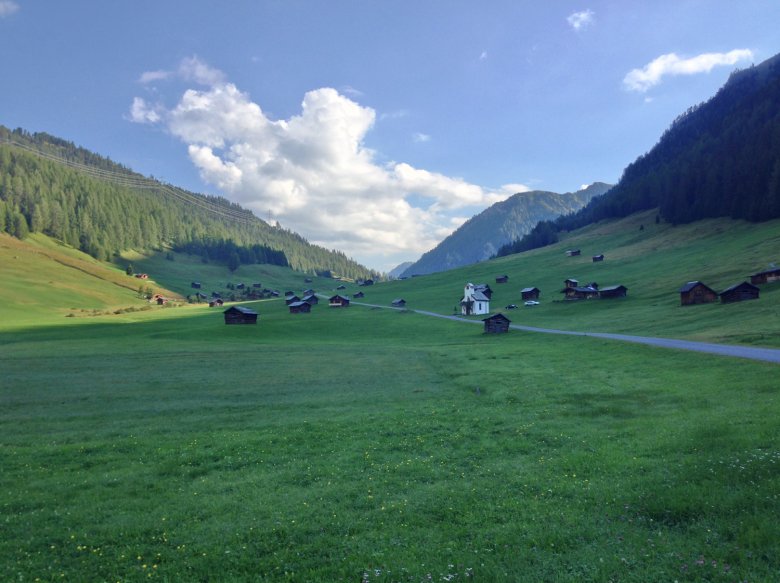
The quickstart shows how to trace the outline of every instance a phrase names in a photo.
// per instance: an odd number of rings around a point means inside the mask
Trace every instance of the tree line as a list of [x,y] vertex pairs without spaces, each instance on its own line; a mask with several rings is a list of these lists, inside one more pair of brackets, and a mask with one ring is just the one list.
[[[341,252],[313,245],[296,233],[264,222],[245,209],[221,197],[207,196],[180,190],[141,176],[118,164],[53,136],[0,126],[0,230],[22,239],[30,233],[43,233],[101,260],[109,260],[126,249],[157,250],[189,247],[193,252],[204,253],[215,261],[225,261],[222,250],[229,241],[242,263],[264,262],[288,266],[298,271],[320,275],[333,274],[350,278],[378,278],[380,274],[359,264]],[[95,172],[85,172],[82,168],[69,166],[61,161],[86,165]],[[133,187],[142,182],[160,187]]]
[[734,72],[727,83],[708,101],[690,108],[675,120],[651,150],[626,167],[620,180],[614,187],[579,211],[539,225],[526,236],[505,246],[498,252],[498,256],[530,249],[557,241],[558,233],[575,229],[606,219],[621,218],[640,211],[657,208],[660,218],[673,224],[684,224],[705,218],[724,217],[759,222],[780,217],[780,84],[780,55],[760,65]]

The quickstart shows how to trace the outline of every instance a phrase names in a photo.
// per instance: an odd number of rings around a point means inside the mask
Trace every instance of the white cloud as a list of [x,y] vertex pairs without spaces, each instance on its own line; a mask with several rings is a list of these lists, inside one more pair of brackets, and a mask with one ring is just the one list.
[[19,5],[15,2],[11,0],[0,0],[0,18],[4,17],[9,16],[15,13],[19,10]]
[[583,11],[577,12],[572,14],[567,17],[567,21],[574,30],[581,30],[593,24],[595,14],[592,10],[588,9]]
[[258,216],[269,216],[318,244],[340,249],[371,267],[390,269],[401,260],[412,258],[433,247],[463,221],[453,216],[476,212],[527,187],[512,184],[497,190],[486,189],[463,180],[416,168],[406,163],[381,164],[363,140],[378,118],[374,110],[359,104],[329,87],[306,92],[298,115],[274,121],[248,95],[224,79],[224,74],[195,59],[189,59],[179,70],[179,77],[200,83],[210,81],[206,88],[185,90],[174,107],[166,110],[135,97],[128,118],[138,123],[156,123],[187,144],[189,156],[204,180],[224,191],[225,196],[255,211]]
[[208,86],[224,82],[224,74],[220,71],[209,66],[196,57],[192,57],[183,60],[179,68],[180,75],[187,81],[194,81],[200,84]]
[[139,83],[146,84],[151,83],[157,81],[164,80],[170,77],[172,73],[168,71],[156,70],[158,71],[151,71],[142,73],[139,79]]
[[413,134],[412,138],[415,143],[423,143],[428,142],[431,140],[431,136],[427,134],[418,132],[414,134]]
[[753,52],[748,49],[736,49],[726,53],[706,53],[686,59],[682,59],[674,53],[665,54],[658,57],[641,69],[633,69],[623,78],[623,85],[626,90],[632,91],[643,92],[660,83],[664,76],[673,75],[689,75],[710,72],[714,67],[733,65],[741,61],[753,59]]
[[480,55],[479,58],[480,62],[481,61],[487,60],[488,56],[488,52],[485,50],[483,50]]
[[136,123],[141,123],[156,124],[162,120],[164,109],[161,105],[150,105],[143,98],[136,97],[134,99],[129,112],[128,119]]

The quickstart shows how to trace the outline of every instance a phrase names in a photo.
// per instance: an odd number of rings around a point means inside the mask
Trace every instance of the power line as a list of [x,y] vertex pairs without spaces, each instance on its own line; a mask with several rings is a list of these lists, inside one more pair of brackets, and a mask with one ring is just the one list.
[[195,195],[176,187],[162,183],[156,180],[129,173],[123,173],[112,170],[103,169],[85,164],[6,138],[0,138],[0,143],[4,143],[28,152],[45,159],[61,164],[79,171],[90,177],[132,189],[156,191],[190,205],[198,207],[223,218],[247,224],[256,224],[260,220],[249,211],[242,212],[209,202],[205,197]]

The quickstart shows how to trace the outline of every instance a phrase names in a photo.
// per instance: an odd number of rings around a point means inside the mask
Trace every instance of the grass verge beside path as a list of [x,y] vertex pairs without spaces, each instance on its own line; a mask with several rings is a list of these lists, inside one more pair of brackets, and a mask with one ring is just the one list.
[[773,365],[582,338],[522,333],[485,337],[479,328],[399,311],[316,307],[312,314],[292,316],[281,301],[256,304],[261,314],[258,326],[224,326],[220,311],[171,309],[163,316],[132,318],[0,334],[1,402],[0,493],[0,580],[316,581],[519,581],[770,581],[780,570],[778,406]]

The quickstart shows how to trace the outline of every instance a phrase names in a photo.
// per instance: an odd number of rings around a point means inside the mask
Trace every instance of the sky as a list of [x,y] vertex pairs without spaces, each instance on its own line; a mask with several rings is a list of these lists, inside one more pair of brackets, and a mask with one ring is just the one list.
[[615,183],[627,165],[650,149],[679,114],[714,95],[735,69],[757,64],[780,51],[780,0],[595,0],[494,0],[305,1],[301,0],[170,1],[0,0],[0,124],[64,138],[144,174],[192,191],[223,196],[327,248],[337,249],[380,272],[420,257],[470,217],[517,192],[536,190],[570,192],[596,181]]

